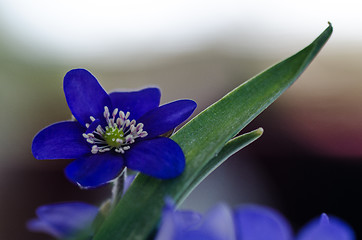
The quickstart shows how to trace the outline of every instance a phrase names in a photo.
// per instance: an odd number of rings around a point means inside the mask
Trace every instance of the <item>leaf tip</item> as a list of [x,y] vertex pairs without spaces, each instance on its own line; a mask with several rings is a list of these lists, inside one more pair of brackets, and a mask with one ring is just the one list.
[[333,27],[331,22],[329,21],[328,20],[328,24],[332,31],[333,31]]
[[261,127],[260,127],[254,131],[259,135],[262,135],[264,131],[265,130]]

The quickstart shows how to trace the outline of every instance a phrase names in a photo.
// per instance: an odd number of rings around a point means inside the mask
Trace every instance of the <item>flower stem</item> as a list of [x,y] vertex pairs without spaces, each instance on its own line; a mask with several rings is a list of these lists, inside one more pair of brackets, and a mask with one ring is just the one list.
[[124,167],[120,175],[112,182],[113,184],[112,190],[111,205],[112,210],[121,198],[123,194],[124,188],[124,183],[127,177],[127,169],[128,168]]

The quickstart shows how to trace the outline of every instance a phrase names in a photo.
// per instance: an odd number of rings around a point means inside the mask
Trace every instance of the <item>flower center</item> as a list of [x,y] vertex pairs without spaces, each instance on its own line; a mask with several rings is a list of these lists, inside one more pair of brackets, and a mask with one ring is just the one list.
[[123,129],[116,128],[112,128],[106,127],[106,131],[104,135],[103,134],[104,139],[107,143],[109,146],[117,148],[118,147],[121,145],[121,142],[124,142],[125,138],[124,137]]
[[143,130],[143,124],[141,123],[136,124],[135,120],[129,121],[130,112],[125,113],[122,111],[118,111],[117,107],[113,112],[111,117],[109,110],[106,105],[104,108],[104,116],[106,120],[107,125],[104,129],[100,124],[100,120],[93,118],[95,117],[90,116],[91,123],[86,124],[87,129],[86,133],[83,133],[83,137],[91,144],[93,145],[91,151],[94,155],[99,152],[105,152],[114,149],[115,152],[119,153],[123,153],[130,148],[130,144],[134,143],[136,138],[142,138],[148,136],[147,132]]

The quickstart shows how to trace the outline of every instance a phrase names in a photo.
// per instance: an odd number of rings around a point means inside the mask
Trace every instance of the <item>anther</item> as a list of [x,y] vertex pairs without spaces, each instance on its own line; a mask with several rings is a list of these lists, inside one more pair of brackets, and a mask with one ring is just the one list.
[[125,122],[126,127],[129,127],[130,123],[131,122],[127,119]]
[[118,108],[115,108],[112,114],[112,115],[114,119],[117,114],[118,110]]
[[119,116],[123,121],[125,119],[125,115],[123,111],[119,111]]
[[124,151],[122,148],[118,148],[114,150],[116,151],[114,152],[121,153],[122,153],[123,155]]
[[142,123],[138,123],[137,126],[138,131],[139,130],[143,128],[144,124]]
[[147,136],[149,134],[145,131],[142,132],[138,135],[142,138]]
[[97,145],[93,145],[91,151],[93,154],[96,154],[98,151],[99,150]]
[[133,126],[135,125],[131,125],[130,128],[131,133],[134,133],[136,129],[137,128]]
[[110,114],[109,115],[109,110],[107,106],[105,106],[104,109],[105,110],[104,112],[104,116],[107,120],[109,118]]
[[125,116],[125,117],[127,120],[130,115],[130,112],[127,112]]
[[131,135],[127,135],[125,139],[126,143],[132,143],[133,139],[133,136]]
[[116,123],[120,128],[122,125],[122,119],[121,118],[117,118]]

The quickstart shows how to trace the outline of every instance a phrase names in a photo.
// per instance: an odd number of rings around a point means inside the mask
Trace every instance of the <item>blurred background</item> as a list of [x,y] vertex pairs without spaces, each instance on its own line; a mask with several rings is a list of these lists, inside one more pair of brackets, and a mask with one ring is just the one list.
[[330,40],[308,69],[288,91],[249,125],[243,132],[262,126],[266,132],[261,138],[231,158],[206,179],[181,206],[204,212],[220,201],[236,207],[240,204],[256,203],[274,207],[286,216],[296,231],[310,219],[324,212],[341,217],[352,225],[359,237],[362,237],[361,203],[362,163],[362,66],[362,31],[359,31],[362,21],[360,1],[288,1],[280,0],[242,1],[222,0],[211,1],[143,1],[92,1],[1,0],[0,5],[0,128],[2,135],[0,142],[0,239],[51,239],[45,235],[28,232],[25,227],[26,220],[35,217],[36,206],[56,202],[78,200],[98,204],[111,193],[109,187],[86,191],[79,189],[66,180],[62,171],[70,160],[36,161],[31,153],[31,142],[34,135],[47,125],[71,117],[62,90],[63,75],[72,68],[86,68],[94,74],[107,91],[117,88],[139,89],[145,86],[156,85],[162,89],[162,104],[180,98],[190,98],[198,103],[196,114],[244,81],[305,47],[325,29],[329,20],[334,25],[334,32]]

